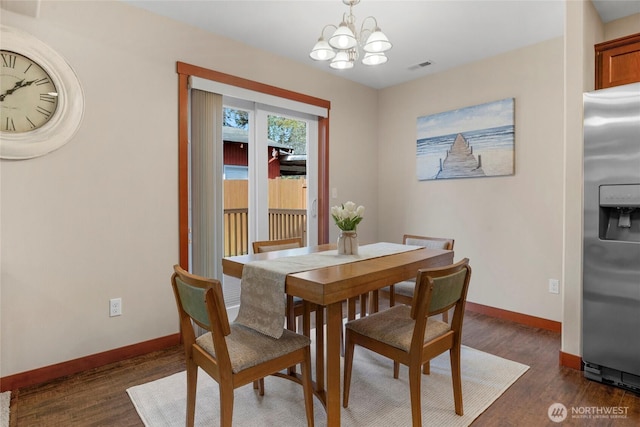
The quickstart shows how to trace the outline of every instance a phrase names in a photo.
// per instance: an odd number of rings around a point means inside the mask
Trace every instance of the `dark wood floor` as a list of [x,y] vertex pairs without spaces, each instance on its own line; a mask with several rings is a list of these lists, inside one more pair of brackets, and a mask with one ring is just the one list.
[[[529,327],[475,313],[466,313],[463,343],[468,346],[529,365],[530,369],[472,424],[476,426],[531,426],[560,425],[549,420],[547,413],[549,406],[556,402],[564,404],[568,409],[592,407],[626,407],[627,414],[625,419],[572,419],[570,415],[562,424],[570,426],[606,426],[619,427],[640,425],[640,396],[623,390],[583,379],[582,372],[558,366],[560,334]],[[12,391],[10,426],[143,426],[125,390],[131,386],[161,378],[184,369],[184,357],[180,346],[167,349],[95,369],[37,386],[27,387]]]

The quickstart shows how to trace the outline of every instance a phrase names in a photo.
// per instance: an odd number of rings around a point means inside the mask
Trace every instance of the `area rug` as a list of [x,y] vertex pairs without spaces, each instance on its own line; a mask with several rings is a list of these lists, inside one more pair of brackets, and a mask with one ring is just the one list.
[[[462,380],[464,416],[455,415],[448,352],[431,361],[431,374],[422,376],[422,407],[423,425],[452,426],[468,426],[521,376],[528,370],[528,366],[464,346],[462,350]],[[352,375],[352,382],[348,408],[342,409],[341,422],[342,426],[379,426],[383,427],[411,425],[411,416],[407,367],[401,366],[399,379],[393,379],[393,362],[360,347],[356,347]],[[257,426],[298,427],[306,424],[302,390],[301,386],[287,380],[268,376],[265,380],[265,395],[260,397],[250,384],[235,390],[233,426]],[[132,387],[126,390],[146,427],[184,426],[186,406],[186,374],[182,372],[148,383]],[[219,409],[218,386],[205,372],[199,371],[195,423],[199,426],[219,425]],[[326,426],[326,414],[321,403],[314,397],[315,422],[317,426]]]
[[10,400],[11,392],[7,390],[7,392],[0,393],[0,427],[8,427],[9,425],[10,404]]

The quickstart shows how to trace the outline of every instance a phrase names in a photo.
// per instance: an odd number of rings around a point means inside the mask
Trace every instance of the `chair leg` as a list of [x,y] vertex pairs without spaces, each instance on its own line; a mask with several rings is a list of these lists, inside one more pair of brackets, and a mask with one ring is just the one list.
[[422,369],[422,373],[425,375],[429,375],[430,373],[430,361],[428,361],[424,363]]
[[[356,309],[357,297],[355,298],[351,298],[347,300],[347,321],[355,320],[355,313]],[[344,326],[341,326],[341,356],[344,357],[345,353],[345,339]],[[341,313],[341,320],[342,318],[342,311]]]
[[400,366],[399,362],[395,361],[394,362],[393,375],[394,379],[398,379],[399,375],[399,366]]
[[[297,328],[295,312],[294,305],[293,296],[287,295],[286,300],[286,323],[287,329],[297,333],[298,328]],[[296,371],[295,365],[288,369],[289,375],[295,375]]]
[[295,321],[294,308],[293,297],[288,295],[287,297],[286,304],[286,319],[287,329],[296,332],[296,325]]
[[234,390],[232,384],[225,384],[224,382],[219,384],[220,406],[220,427],[232,427],[233,406],[234,400]]
[[349,298],[347,304],[348,308],[347,315],[347,320],[350,321],[355,319],[355,311],[357,298]]
[[[316,306],[315,316],[316,322],[316,350],[317,354],[324,354],[325,350],[324,343],[325,330],[324,328],[325,320],[324,322],[325,307],[321,306]],[[322,358],[316,358],[316,378],[318,389],[324,389],[324,381],[325,373],[324,369],[325,367]]]
[[259,379],[261,380],[257,380],[253,382],[253,388],[257,390],[258,390],[258,394],[261,396],[264,396],[264,378]]
[[198,367],[193,360],[187,360],[187,397],[186,420],[186,427],[193,427],[194,425],[195,414],[196,392],[197,381]]
[[370,306],[369,311],[371,314],[376,313],[379,311],[379,290],[375,290],[371,292],[370,302]]
[[456,414],[462,416],[463,414],[462,388],[461,383],[461,373],[460,369],[461,349],[459,343],[458,345],[454,345],[454,347],[450,349],[450,357],[452,377],[454,398],[455,410]]
[[304,395],[305,409],[308,427],[314,427],[313,395],[311,377],[311,360],[310,349],[308,346],[305,350],[305,359],[301,365],[301,370],[303,390]]
[[343,397],[343,407],[347,409],[348,405],[349,395],[351,378],[352,368],[354,349],[355,345],[351,337],[351,333],[348,328],[345,333],[345,347],[344,374]]
[[367,313],[367,309],[368,293],[366,293],[360,295],[360,318],[366,317]]
[[411,403],[412,423],[413,427],[421,427],[422,423],[421,414],[421,365],[409,365],[410,399]]
[[395,304],[395,296],[394,285],[390,285],[389,288],[389,303],[390,307],[393,307]]
[[[345,352],[345,338],[344,334],[343,309],[342,305],[341,304],[340,311],[341,326],[340,331],[340,340],[341,350],[340,348],[341,354],[340,352],[342,358],[344,358]],[[348,304],[348,299],[347,301],[347,306]]]
[[311,311],[311,303],[304,301],[303,304],[303,334],[308,337],[310,337],[311,323],[310,315]]
[[443,322],[448,323],[449,321],[449,313],[450,312],[446,311],[442,313],[442,316]]

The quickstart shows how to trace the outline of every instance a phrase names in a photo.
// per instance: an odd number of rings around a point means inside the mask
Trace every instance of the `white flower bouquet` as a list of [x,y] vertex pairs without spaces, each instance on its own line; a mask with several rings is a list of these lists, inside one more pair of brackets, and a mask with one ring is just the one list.
[[331,209],[331,214],[338,228],[343,231],[355,231],[358,224],[362,221],[365,208],[362,206],[356,206],[351,200],[339,206],[333,206]]

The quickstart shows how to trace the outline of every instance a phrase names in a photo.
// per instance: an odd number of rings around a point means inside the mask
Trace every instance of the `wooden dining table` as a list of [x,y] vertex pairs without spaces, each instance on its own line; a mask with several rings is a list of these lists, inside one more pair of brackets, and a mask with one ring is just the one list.
[[[404,252],[373,258],[358,260],[354,262],[289,274],[285,280],[285,291],[287,295],[299,297],[309,302],[326,308],[327,313],[326,326],[326,349],[322,329],[316,326],[316,370],[314,382],[314,392],[324,405],[327,413],[327,423],[329,427],[340,426],[341,405],[340,401],[341,379],[340,367],[343,311],[342,304],[345,300],[355,298],[401,281],[415,279],[418,269],[453,264],[454,251],[437,249],[419,248]],[[222,258],[223,274],[241,279],[244,265],[252,261],[303,255],[336,249],[335,243],[315,246]]]

